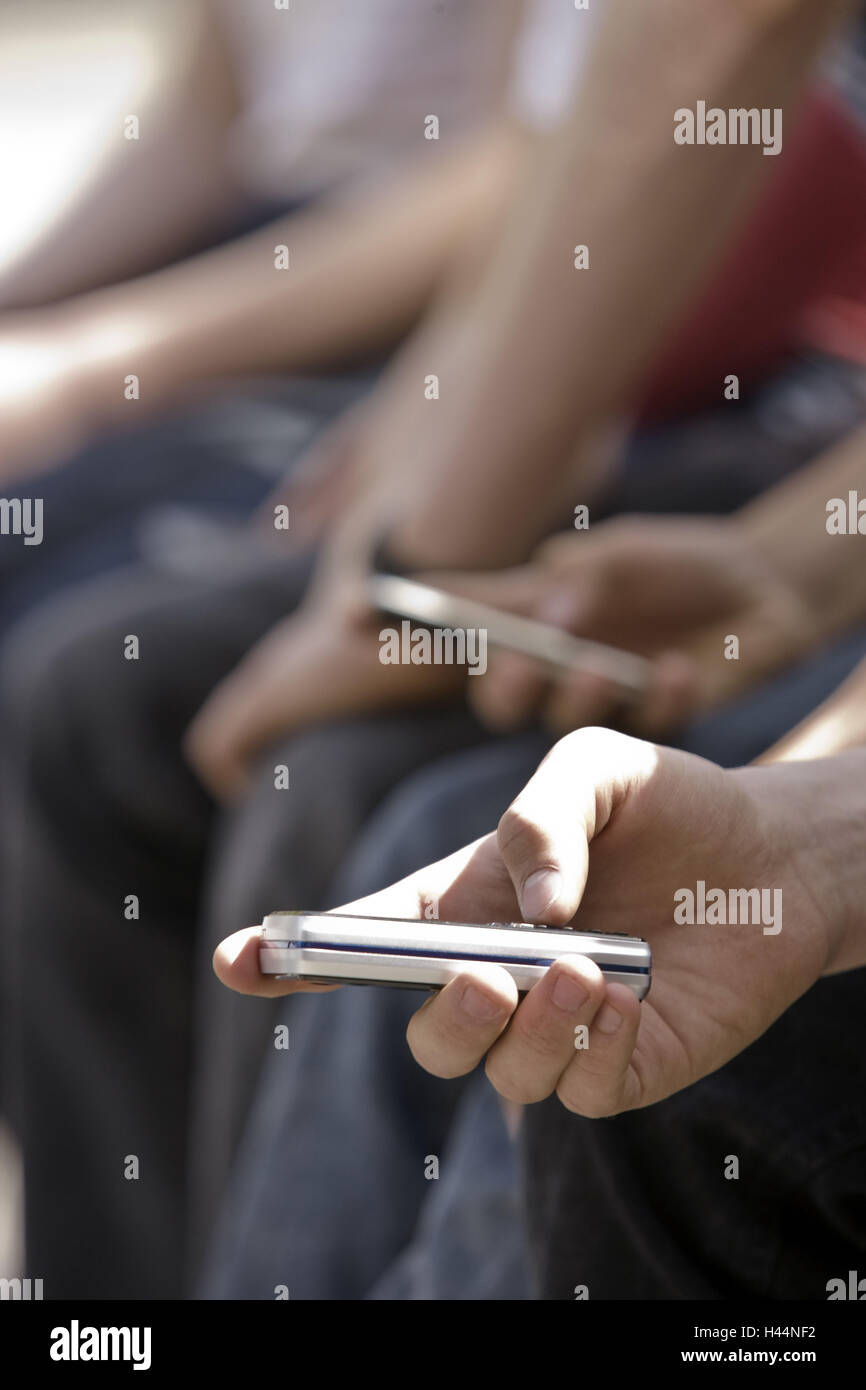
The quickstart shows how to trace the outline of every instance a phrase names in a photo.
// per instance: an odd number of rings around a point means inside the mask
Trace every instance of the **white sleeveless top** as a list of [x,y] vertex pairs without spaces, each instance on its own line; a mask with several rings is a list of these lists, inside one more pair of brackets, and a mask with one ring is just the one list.
[[529,0],[510,57],[506,56],[516,10],[507,0],[292,0],[289,10],[276,10],[272,0],[218,0],[239,64],[243,109],[233,132],[230,156],[244,183],[258,194],[282,198],[311,193],[360,176],[370,177],[423,150],[425,117],[438,116],[442,141],[477,125],[499,101],[508,100],[516,116],[534,125],[554,121],[571,93],[603,0],[591,0],[590,10],[575,10],[574,0]]

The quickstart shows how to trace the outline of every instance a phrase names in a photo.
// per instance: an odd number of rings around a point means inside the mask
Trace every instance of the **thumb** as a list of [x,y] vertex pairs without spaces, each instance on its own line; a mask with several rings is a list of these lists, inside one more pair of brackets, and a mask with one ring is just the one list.
[[497,832],[499,852],[511,878],[525,921],[557,925],[569,923],[578,909],[586,885],[590,842],[607,825],[614,808],[637,778],[641,778],[654,767],[655,753],[653,746],[603,728],[582,728],[559,740],[500,820]]

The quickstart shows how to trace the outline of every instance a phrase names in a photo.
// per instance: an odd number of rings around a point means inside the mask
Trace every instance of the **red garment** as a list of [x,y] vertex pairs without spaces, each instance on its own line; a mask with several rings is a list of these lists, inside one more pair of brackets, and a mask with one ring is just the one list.
[[836,96],[817,90],[805,101],[795,130],[776,159],[778,167],[744,230],[662,354],[641,394],[640,418],[655,421],[723,402],[724,377],[736,373],[742,393],[761,382],[804,347],[818,348],[866,363],[866,134]]

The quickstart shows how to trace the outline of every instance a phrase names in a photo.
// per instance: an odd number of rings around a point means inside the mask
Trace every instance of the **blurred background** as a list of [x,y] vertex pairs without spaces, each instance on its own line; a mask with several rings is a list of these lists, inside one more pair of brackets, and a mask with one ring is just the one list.
[[[715,165],[713,198],[691,211],[698,228],[654,224],[659,245],[645,247],[641,217],[655,215],[648,180],[621,188],[609,170],[625,151],[603,81],[591,84],[604,137],[587,143],[578,119],[567,132],[588,180],[597,174],[603,225],[622,239],[609,262],[631,277],[629,291],[609,272],[591,331],[576,335],[566,313],[555,341],[548,322],[574,292],[572,252],[538,269],[534,316],[509,368],[524,384],[556,340],[562,369],[515,391],[509,372],[470,403],[473,431],[451,428],[448,408],[434,414],[420,389],[434,351],[459,386],[475,348],[486,369],[498,362],[498,309],[519,279],[502,248],[541,222],[529,178],[541,170],[550,180],[563,167],[550,152],[586,70],[604,0],[577,11],[571,0],[6,0],[0,9],[0,495],[45,499],[45,541],[0,544],[0,637],[31,759],[12,810],[43,805],[57,842],[44,860],[18,842],[15,813],[0,836],[28,887],[8,918],[22,941],[40,915],[32,901],[63,902],[64,912],[43,911],[59,950],[43,976],[23,968],[14,1004],[31,1033],[13,1068],[22,1091],[11,1102],[28,1101],[28,1229],[37,1228],[35,1276],[57,1257],[57,1287],[122,1288],[175,1297],[181,1283],[179,1155],[186,1140],[185,1080],[170,1047],[216,999],[207,1049],[194,1197],[205,1229],[216,1207],[253,1092],[270,1019],[258,1000],[239,1003],[211,978],[209,932],[224,935],[317,881],[305,902],[324,897],[367,815],[401,778],[438,755],[424,721],[385,724],[400,701],[382,701],[381,757],[363,728],[355,746],[356,801],[338,739],[316,745],[321,700],[342,694],[344,632],[333,612],[301,626],[301,659],[285,663],[294,687],[310,697],[289,728],[269,723],[269,709],[247,752],[311,725],[308,768],[314,801],[327,831],[307,853],[307,824],[278,825],[272,803],[249,798],[248,821],[216,805],[224,790],[194,761],[173,723],[174,699],[188,722],[287,608],[276,565],[306,561],[353,510],[346,479],[384,458],[392,492],[420,457],[430,493],[452,516],[462,505],[461,449],[494,469],[512,443],[503,429],[489,446],[489,424],[514,412],[516,446],[531,456],[511,489],[512,520],[528,521],[509,553],[497,549],[504,489],[476,490],[472,566],[526,563],[540,540],[571,526],[574,501],[591,501],[593,525],[619,513],[729,514],[811,462],[866,417],[866,73],[863,14],[853,41],[835,41],[786,128],[784,158],[763,161],[764,192],[751,206],[734,176],[734,162]],[[94,632],[81,581],[107,581],[98,592],[106,631],[125,619],[113,606],[116,571],[146,571],[160,671],[124,688]],[[156,903],[126,996],[114,882],[98,883],[114,830]],[[117,1193],[115,1154],[127,1152],[125,1105],[165,1162],[154,1216]],[[11,1130],[0,1118],[0,1276],[22,1270],[22,1173]],[[97,1213],[109,1258],[82,1260],[74,1221],[52,1242],[55,1227],[82,1193]],[[669,323],[665,303],[687,242],[711,247],[699,287],[689,280]],[[611,620],[599,615],[596,636],[652,652],[656,629],[641,618],[611,636]],[[668,177],[674,139],[667,140],[667,91],[657,92],[653,152]],[[261,520],[276,496],[292,498],[292,532],[272,566],[281,539]],[[85,1118],[67,1134],[68,1164],[44,1142],[56,1113]],[[623,350],[647,323],[648,365],[632,370]],[[30,773],[56,751],[72,791]],[[91,857],[83,905],[75,904],[76,843]],[[551,377],[560,399],[552,445],[543,419]],[[90,795],[91,764],[113,763],[122,771]],[[154,712],[154,749],[128,738]],[[201,584],[199,617],[185,610],[186,584]],[[134,711],[111,724],[113,692]],[[265,1249],[271,1209],[249,1239]],[[481,725],[441,734],[486,741]],[[737,368],[738,408],[721,384]],[[291,276],[282,276],[274,254],[291,250]],[[458,481],[435,490],[449,457]],[[67,1043],[52,1011],[71,1010]],[[199,846],[210,836],[220,852],[205,864]],[[22,1096],[36,1076],[51,1097]],[[223,632],[221,603],[243,632]],[[361,662],[358,709],[369,712]],[[93,1081],[92,1057],[114,1063]],[[448,552],[447,525],[428,527]],[[237,898],[220,875],[238,871]],[[364,1206],[349,1172],[348,1201]]]

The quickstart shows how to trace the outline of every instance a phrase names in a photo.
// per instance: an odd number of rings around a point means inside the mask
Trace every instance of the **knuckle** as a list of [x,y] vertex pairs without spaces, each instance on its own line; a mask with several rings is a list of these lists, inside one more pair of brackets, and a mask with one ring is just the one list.
[[535,820],[519,803],[515,802],[504,813],[500,819],[497,831],[497,838],[500,851],[511,850],[528,857],[544,851],[547,843],[545,834]]
[[611,738],[613,731],[602,726],[588,725],[570,732],[560,739],[551,752],[577,761],[585,756],[588,749],[596,747],[599,742],[605,742]]
[[616,1111],[608,1095],[579,1086],[563,1078],[556,1090],[557,1097],[566,1109],[573,1113],[589,1119],[598,1119],[610,1117]]
[[629,558],[636,544],[643,538],[646,528],[646,519],[635,513],[626,513],[606,521],[604,538],[610,559]]
[[551,1093],[551,1087],[537,1078],[516,1075],[508,1062],[495,1052],[490,1052],[485,1063],[485,1075],[499,1095],[505,1099],[518,1104],[531,1104],[544,1099]]
[[616,731],[597,724],[584,724],[567,733],[555,744],[548,756],[574,772],[575,776],[600,768],[606,768],[614,757],[621,756],[622,745],[624,736]]
[[542,1019],[529,1024],[521,1022],[519,1011],[509,1028],[509,1040],[529,1053],[534,1062],[548,1063],[558,1061],[565,1067],[573,1050],[573,1034],[565,1033],[561,1025],[558,1029],[554,1023]]
[[419,1010],[409,1021],[406,1037],[413,1057],[428,1072],[442,1078],[453,1078],[464,1075],[477,1064],[491,1040],[485,1036],[483,1027],[465,1018],[456,1006],[454,998],[443,993]]
[[406,1034],[409,1049],[415,1061],[425,1070],[431,1074],[444,1079],[449,1079],[460,1074],[459,1070],[455,1070],[453,1060],[449,1052],[443,1051],[435,1026],[430,1019],[415,1015],[409,1022]]

